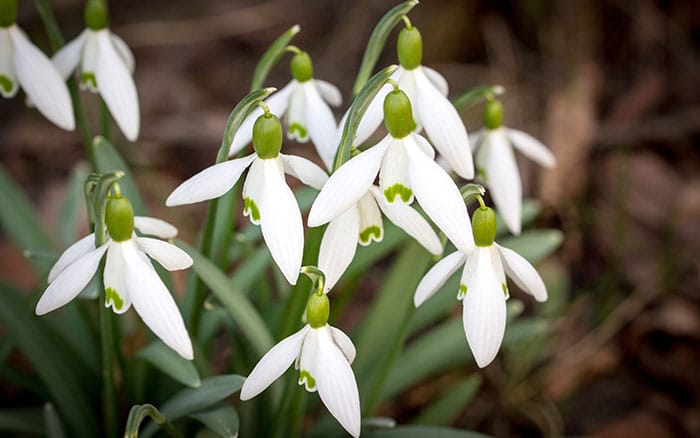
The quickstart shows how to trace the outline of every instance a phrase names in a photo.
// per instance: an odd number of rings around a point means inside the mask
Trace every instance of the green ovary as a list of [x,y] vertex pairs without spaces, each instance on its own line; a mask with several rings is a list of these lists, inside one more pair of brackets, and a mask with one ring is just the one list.
[[306,139],[308,136],[308,132],[306,128],[300,124],[295,122],[296,123],[292,123],[289,127],[289,132],[293,135],[298,139]]
[[105,288],[106,304],[108,305],[111,303],[116,310],[121,310],[124,305],[124,301],[115,289],[111,288]]
[[4,91],[6,93],[10,93],[12,90],[14,86],[14,82],[8,77],[4,75],[0,74],[0,86]]
[[316,384],[315,380],[310,373],[306,370],[301,370],[300,372],[299,383],[300,385],[305,383],[306,381],[306,385],[307,389],[311,390],[315,388]]
[[460,284],[459,290],[458,293],[458,299],[462,299],[466,296],[467,292],[467,286],[464,284]]
[[81,83],[90,88],[94,90],[97,90],[97,84],[95,74],[90,72],[82,72],[81,75]]
[[244,214],[250,215],[251,218],[255,221],[260,221],[260,212],[256,204],[252,198],[246,197],[244,200]]
[[384,190],[384,194],[386,198],[390,202],[394,202],[396,196],[400,196],[401,200],[406,203],[408,202],[413,194],[411,189],[399,183],[397,183]]
[[378,226],[374,225],[366,228],[359,233],[360,241],[364,244],[369,244],[373,236],[375,241],[380,241],[381,237],[381,230]]

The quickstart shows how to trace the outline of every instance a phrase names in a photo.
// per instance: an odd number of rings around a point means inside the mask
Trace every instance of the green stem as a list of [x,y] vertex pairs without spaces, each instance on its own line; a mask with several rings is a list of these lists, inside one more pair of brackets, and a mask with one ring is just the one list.
[[106,104],[103,99],[99,99],[101,100],[101,118],[102,136],[108,140],[108,141],[112,142],[111,118],[109,110]]
[[105,297],[103,280],[104,264],[104,260],[101,264],[97,274],[99,278],[101,292],[99,301],[100,311],[100,323],[102,368],[103,406],[105,421],[105,430],[108,437],[115,438],[118,436],[117,423],[117,414],[116,397],[114,373],[114,360],[113,347],[116,342],[111,310],[105,306]]

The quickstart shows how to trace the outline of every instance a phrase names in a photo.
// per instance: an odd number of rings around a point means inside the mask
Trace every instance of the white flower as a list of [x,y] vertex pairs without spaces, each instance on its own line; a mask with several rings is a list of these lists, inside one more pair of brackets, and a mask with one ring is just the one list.
[[46,118],[61,128],[67,130],[73,130],[75,126],[72,103],[66,84],[56,68],[44,53],[34,46],[23,31],[16,24],[12,24],[8,27],[0,27],[0,94],[6,98],[14,97],[20,85],[29,99]]
[[175,189],[166,200],[167,207],[193,203],[220,197],[231,189],[242,175],[246,168],[250,167],[244,185],[242,193],[244,200],[244,215],[248,216],[253,224],[261,225],[263,237],[274,260],[290,284],[295,284],[298,276],[303,254],[303,228],[300,210],[292,191],[286,183],[284,175],[286,173],[313,187],[322,186],[328,176],[322,169],[310,161],[300,157],[282,154],[278,154],[273,158],[260,158],[256,152],[247,156],[213,165],[190,178]]
[[472,140],[472,149],[477,152],[475,158],[477,167],[483,172],[483,178],[496,207],[501,214],[509,230],[515,234],[520,234],[521,226],[522,191],[520,176],[512,147],[514,146],[530,159],[547,168],[555,167],[556,162],[555,158],[548,148],[536,139],[525,132],[504,127],[493,129],[483,128]]
[[80,85],[82,89],[88,89],[93,92],[99,92],[117,124],[128,140],[135,141],[138,137],[140,126],[139,106],[137,92],[132,75],[134,68],[134,57],[131,51],[123,40],[105,27],[98,30],[87,28],[76,38],[65,46],[51,58],[65,80],[78,68],[80,73]]
[[349,337],[340,330],[327,324],[317,328],[307,324],[299,331],[281,341],[262,357],[243,384],[240,395],[241,400],[248,400],[258,395],[284,373],[293,362],[300,372],[299,381],[310,392],[318,391],[320,398],[329,411],[354,438],[360,435],[361,423],[359,393],[351,365],[355,356],[355,348]]
[[[136,236],[132,232],[132,237],[121,242],[111,238],[96,249],[94,243],[94,234],[84,237],[63,252],[49,273],[49,285],[37,303],[35,311],[37,315],[43,315],[65,305],[79,294],[88,284],[97,270],[102,257],[107,254],[103,277],[106,296],[105,305],[118,314],[125,313],[132,304],[144,322],[164,343],[188,360],[193,358],[192,345],[176,303],[157,273],[148,257],[154,259],[169,271],[185,269],[192,265],[192,260],[184,251],[169,243],[153,238]],[[177,230],[171,225],[161,220],[148,217],[134,217],[134,227],[142,233],[168,239],[175,237]]]

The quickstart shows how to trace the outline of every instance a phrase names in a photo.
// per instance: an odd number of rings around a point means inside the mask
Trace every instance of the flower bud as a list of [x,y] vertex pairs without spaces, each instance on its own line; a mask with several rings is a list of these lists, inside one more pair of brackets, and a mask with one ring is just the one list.
[[268,159],[277,157],[281,149],[283,138],[281,123],[278,117],[270,113],[266,113],[257,118],[254,124],[253,131],[252,140],[254,148],[258,156],[263,159]]
[[16,22],[18,6],[18,0],[0,0],[0,27],[4,28],[10,26]]
[[401,66],[407,70],[413,70],[421,65],[422,57],[422,38],[420,33],[417,28],[413,26],[409,28],[407,27],[401,30],[398,37],[397,48],[397,54]]
[[110,197],[107,202],[105,218],[108,234],[114,241],[119,242],[128,240],[132,237],[134,226],[134,219],[133,210],[130,201],[122,196]]
[[325,326],[328,321],[330,309],[329,300],[326,294],[322,293],[321,294],[313,293],[308,300],[306,310],[306,318],[309,325],[313,328],[319,328]]
[[494,210],[488,207],[479,207],[474,213],[472,217],[472,226],[474,239],[476,246],[486,247],[491,246],[495,240],[496,232],[496,216]]
[[399,139],[407,136],[416,128],[416,124],[413,118],[411,104],[407,95],[402,90],[394,90],[387,95],[384,101],[384,119],[385,125],[392,137]]
[[107,6],[103,0],[88,0],[85,5],[84,14],[85,23],[91,30],[95,31],[103,29],[108,26],[108,17]]
[[299,82],[305,82],[313,78],[313,65],[310,57],[307,52],[301,52],[294,55],[291,60],[290,65],[291,73],[293,78]]
[[499,101],[494,99],[487,102],[484,111],[483,118],[484,126],[488,129],[492,130],[500,128],[502,123],[503,117],[503,109],[502,105]]

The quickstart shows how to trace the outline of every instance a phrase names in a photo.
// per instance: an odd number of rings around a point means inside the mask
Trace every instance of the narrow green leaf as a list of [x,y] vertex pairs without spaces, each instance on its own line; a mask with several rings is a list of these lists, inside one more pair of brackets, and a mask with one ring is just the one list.
[[300,30],[300,25],[294,25],[274,41],[264,53],[256,65],[251,86],[251,92],[263,87],[270,71],[284,54],[287,46],[292,39]]
[[[528,199],[523,202],[521,214],[521,221],[523,228],[534,221],[540,213],[542,208],[539,201],[531,199]],[[496,210],[497,216],[497,236],[509,235],[509,232],[501,215]]]
[[448,425],[454,422],[464,410],[467,405],[472,401],[481,385],[481,376],[477,374],[473,374],[456,384],[449,387],[438,399],[434,401],[421,412],[413,421],[413,423],[426,425],[435,424],[443,424]]
[[234,438],[238,436],[239,424],[239,420],[238,415],[232,406],[225,404],[221,404],[212,408],[202,411],[190,414],[188,416],[203,424],[210,430],[224,438]]
[[73,169],[66,185],[65,197],[59,211],[56,226],[59,238],[64,245],[69,245],[77,240],[77,229],[78,221],[85,207],[84,188],[84,184],[89,172],[85,163],[78,163]]
[[453,105],[459,110],[465,109],[477,103],[490,97],[491,98],[501,95],[505,92],[505,87],[498,85],[494,85],[490,86],[481,86],[468,90],[453,100]]
[[201,380],[193,362],[184,359],[178,354],[158,340],[144,348],[137,353],[136,357],[145,361],[175,380],[187,386],[195,388],[201,384]]
[[378,431],[371,431],[362,435],[366,438],[423,438],[427,437],[434,438],[488,438],[488,436],[480,433],[444,427],[432,426],[401,426],[394,429]]
[[142,405],[134,405],[130,410],[126,425],[125,427],[124,438],[138,438],[140,426],[146,417],[150,417],[166,432],[171,436],[180,436],[179,433],[159,410],[152,405],[148,404],[144,404]]
[[503,246],[511,249],[525,258],[531,263],[536,264],[553,253],[563,243],[563,233],[559,230],[549,229],[537,230],[527,231],[518,236],[501,239],[499,243]]
[[0,409],[0,431],[22,434],[33,435],[43,435],[45,432],[43,421],[43,416],[42,409],[38,408],[17,408],[15,409]]
[[371,76],[379,57],[385,46],[387,38],[397,23],[401,21],[403,16],[409,13],[413,7],[419,3],[418,0],[410,0],[396,6],[387,12],[379,21],[375,27],[368,41],[353,89],[353,95],[358,95],[365,84]]
[[363,418],[361,423],[363,428],[384,429],[392,429],[396,427],[397,423],[395,419],[390,417],[371,417],[367,418]]
[[124,172],[124,176],[119,181],[121,191],[130,201],[136,215],[145,215],[147,211],[135,181],[129,167],[111,142],[102,136],[96,136],[93,141],[93,148],[96,163],[96,167],[95,171],[101,174],[106,174],[111,172],[120,171]]
[[46,403],[43,408],[43,414],[47,437],[52,438],[64,438],[66,435],[60,418],[54,407],[51,403]]

